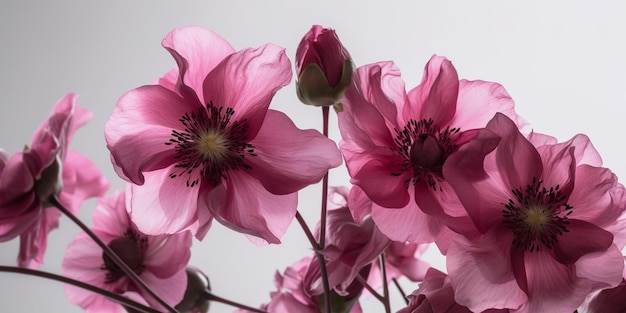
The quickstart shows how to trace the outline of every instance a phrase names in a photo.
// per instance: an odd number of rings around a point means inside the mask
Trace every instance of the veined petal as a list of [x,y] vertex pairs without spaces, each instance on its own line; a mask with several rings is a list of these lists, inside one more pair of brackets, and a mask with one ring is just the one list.
[[63,165],[63,188],[59,196],[59,200],[73,213],[77,213],[85,200],[92,197],[98,197],[103,196],[108,189],[110,185],[109,181],[104,177],[96,165],[89,159],[83,155],[73,150],[68,150]]
[[568,203],[574,207],[571,218],[583,220],[604,228],[616,222],[618,218],[624,211],[624,187],[618,183],[618,177],[608,169],[586,165],[581,165],[576,168],[576,177],[574,183],[574,191],[568,199]]
[[[232,46],[223,38],[210,30],[195,26],[174,29],[166,35],[162,41],[162,46],[172,53],[175,59],[182,58],[186,61],[186,67],[181,71],[179,63],[178,74],[183,73],[183,80],[185,84],[195,91],[199,99],[204,99],[203,94],[203,85],[205,77],[225,58],[229,55],[235,52]],[[170,74],[163,77],[166,81],[170,81],[174,76]]]
[[178,272],[183,271],[188,263],[191,253],[190,249],[192,242],[192,234],[188,231],[184,231],[180,233],[170,235],[152,236],[148,237],[148,247],[145,252],[143,264],[149,272],[159,278],[165,279],[174,275]]
[[404,173],[398,176],[392,175],[394,168],[378,159],[370,159],[357,173],[353,173],[351,182],[361,188],[371,200],[381,206],[389,208],[400,208],[406,206],[409,201],[409,193],[407,189],[409,185],[407,178],[410,174]]
[[568,219],[568,231],[560,235],[554,248],[555,258],[560,262],[564,264],[570,264],[574,263],[582,256],[591,253],[604,251],[612,245],[613,241],[613,235],[609,232],[590,223],[585,221],[574,219]]
[[524,124],[514,111],[514,102],[503,86],[497,83],[482,81],[475,81],[461,80],[460,82],[456,113],[449,124],[455,127],[460,127],[465,130],[485,127],[489,121],[498,112],[508,116],[515,124],[519,125],[520,123]]
[[250,157],[245,160],[252,167],[249,174],[259,180],[268,191],[275,194],[286,194],[295,192],[309,185],[320,181],[329,169],[339,166],[342,162],[342,157],[334,142],[330,140],[315,130],[299,130],[284,113],[269,109],[262,126],[257,135],[250,143],[254,146],[255,156]]
[[144,178],[141,172],[162,168],[172,163],[171,157],[176,153],[168,143],[172,136],[172,131],[185,128],[179,120],[183,115],[197,112],[200,108],[199,103],[190,103],[176,94],[160,86],[144,86],[130,91],[121,97],[105,126],[105,140],[115,162],[123,171],[125,178],[136,184],[143,184]]
[[212,102],[217,107],[225,107],[234,109],[233,120],[246,120],[248,124],[247,134],[249,139],[253,139],[260,128],[272,98],[277,91],[290,82],[292,75],[290,62],[285,53],[284,49],[272,44],[267,44],[255,49],[251,48],[244,49],[228,56],[207,75],[203,83],[204,99],[205,104]]
[[215,188],[207,195],[209,208],[214,218],[224,225],[236,231],[265,239],[268,243],[280,244],[280,239],[294,218],[297,207],[297,194],[275,195],[266,190],[262,184],[254,178],[241,171],[229,171],[224,182]]
[[145,173],[146,180],[144,185],[132,185],[130,199],[130,203],[127,199],[127,209],[129,209],[131,218],[141,232],[150,235],[170,234],[179,232],[190,226],[196,219],[199,185],[191,187],[186,185],[186,181],[178,177],[174,178],[170,178],[169,176],[174,166],[170,166],[169,168]]
[[426,65],[424,71],[421,83],[407,94],[411,104],[404,107],[403,115],[406,121],[417,118],[416,120],[423,119],[427,120],[432,118],[438,125],[448,125],[456,112],[458,92],[459,92],[459,81],[457,73],[451,62],[444,57],[433,55]]
[[597,253],[592,253],[581,256],[576,263],[576,276],[590,281],[593,289],[600,289],[617,286],[623,279],[622,274],[624,267],[624,258],[621,252],[615,245],[612,245],[605,251]]

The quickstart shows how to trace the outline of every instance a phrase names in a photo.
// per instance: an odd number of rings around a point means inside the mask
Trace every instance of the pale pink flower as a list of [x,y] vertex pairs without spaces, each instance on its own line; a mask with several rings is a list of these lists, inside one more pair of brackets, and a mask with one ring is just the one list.
[[18,258],[18,266],[36,268],[42,263],[46,248],[48,232],[58,227],[58,222],[61,212],[55,209],[45,209],[51,206],[50,197],[56,197],[73,214],[77,213],[83,201],[89,198],[103,195],[110,185],[94,163],[79,153],[68,149],[69,144],[76,130],[90,120],[92,116],[90,112],[76,105],[77,95],[69,93],[56,103],[49,118],[41,124],[34,134],[30,146],[10,157],[4,152],[0,150],[0,241],[8,241],[20,235],[20,248]]
[[623,258],[620,252],[624,245],[613,240],[619,236],[623,237],[624,225],[617,222],[625,207],[624,188],[610,170],[602,167],[600,157],[585,135],[577,135],[565,143],[553,143],[545,137],[534,136],[530,141],[520,133],[513,121],[501,114],[497,114],[476,139],[460,148],[458,152],[449,158],[444,168],[444,175],[457,193],[468,214],[482,235],[478,237],[457,236],[448,249],[447,266],[457,302],[477,312],[489,308],[508,308],[515,312],[573,312],[589,293],[598,289],[617,286],[622,280]]
[[106,139],[117,174],[135,184],[130,205],[132,218],[143,232],[151,234],[174,233],[191,227],[200,239],[204,237],[213,218],[231,229],[277,244],[295,216],[298,190],[321,179],[328,169],[341,164],[341,156],[335,144],[315,130],[299,130],[284,113],[267,109],[274,94],[291,80],[290,63],[283,48],[268,44],[255,49],[247,48],[237,52],[222,38],[210,31],[197,26],[172,30],[161,43],[173,56],[179,66],[159,80],[159,85],[143,86],[130,91],[120,98],[105,128]]
[[[165,302],[173,306],[182,300],[187,282],[185,268],[189,260],[192,235],[187,231],[172,235],[162,235],[152,236],[141,233],[132,223],[126,209],[124,192],[119,191],[112,195],[100,199],[93,214],[93,224],[92,231],[104,242]],[[67,248],[62,267],[64,275],[121,295],[130,293],[139,295],[152,307],[159,310],[164,310],[156,301],[122,272],[119,268],[86,233],[80,232]],[[65,291],[69,300],[89,312],[125,312],[122,306],[109,300],[98,294],[70,285],[65,285]]]
[[[409,242],[405,243],[393,241],[384,251],[385,271],[387,279],[386,283],[390,284],[393,279],[399,280],[404,277],[411,281],[416,282],[422,281],[427,271],[430,267],[430,264],[421,258],[423,254],[430,244],[417,244]],[[383,285],[382,274],[380,266],[380,262],[373,262],[371,270],[367,281],[369,285],[376,289],[380,289]]]
[[[468,308],[455,302],[454,297],[454,292],[450,284],[450,281],[447,275],[431,267],[425,275],[424,281],[420,284],[418,289],[411,294],[407,296],[409,300],[409,304],[404,308],[396,313],[473,313]],[[481,313],[508,313],[509,310],[488,309]]]
[[441,171],[447,159],[476,134],[477,129],[483,128],[496,112],[503,112],[515,120],[514,103],[502,86],[492,82],[459,80],[457,73],[451,62],[441,56],[433,56],[426,65],[422,82],[407,93],[399,71],[391,62],[382,62],[359,67],[353,77],[353,83],[346,92],[344,100],[344,111],[338,115],[342,139],[340,146],[350,174],[352,183],[360,188],[366,196],[374,202],[371,209],[372,218],[384,233],[396,241],[410,241],[418,243],[432,242],[444,224],[464,232],[473,226],[463,216],[463,210]]
[[343,96],[345,90],[350,83],[353,70],[351,58],[347,50],[340,41],[334,30],[323,27],[319,25],[314,25],[303,37],[296,51],[297,94],[299,98],[303,103],[317,106],[328,106],[336,104]]

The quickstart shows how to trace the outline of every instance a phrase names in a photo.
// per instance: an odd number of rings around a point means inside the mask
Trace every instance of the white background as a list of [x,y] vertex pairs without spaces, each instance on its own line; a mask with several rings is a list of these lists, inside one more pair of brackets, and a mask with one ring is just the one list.
[[[603,157],[606,165],[621,177],[626,177],[623,122],[626,115],[626,5],[619,1],[576,2],[514,1],[439,1],[435,4],[398,1],[218,1],[83,1],[55,0],[51,1],[0,1],[0,147],[13,155],[29,142],[34,130],[47,116],[55,102],[70,90],[80,94],[79,104],[94,112],[94,119],[77,133],[71,146],[96,162],[112,183],[111,192],[125,185],[112,170],[103,136],[104,125],[119,96],[129,90],[153,81],[176,64],[160,45],[161,38],[173,28],[200,24],[222,35],[237,49],[271,42],[284,47],[292,60],[301,37],[314,23],[334,28],[358,65],[393,59],[402,71],[408,90],[420,81],[424,65],[433,53],[446,56],[454,63],[461,78],[489,80],[502,83],[516,102],[517,111],[538,131],[566,140],[577,133],[587,133]],[[298,224],[294,222],[279,246],[256,247],[242,235],[227,230],[216,222],[203,242],[194,242],[191,264],[202,268],[210,277],[216,294],[254,306],[268,301],[274,274],[310,252],[309,246]],[[61,283],[0,272],[0,312],[78,312],[82,310],[66,301]],[[299,104],[292,84],[278,92],[271,107],[285,111],[300,128],[321,128],[320,110]],[[79,229],[63,217],[60,229],[50,234],[48,250],[42,270],[59,273],[65,248]],[[312,228],[318,217],[320,186],[314,186],[301,192],[299,208]],[[14,265],[17,254],[17,240],[0,244],[0,265]],[[331,173],[331,184],[340,185],[348,182],[345,170],[336,170]],[[90,223],[94,202],[89,200],[81,211],[80,218]],[[375,301],[367,301],[366,312],[382,312],[382,306]],[[232,312],[231,307],[215,304],[210,312]],[[402,307],[394,289],[394,311]],[[334,117],[331,137],[339,139]],[[441,258],[432,260],[436,267],[445,268]],[[405,283],[407,293],[417,286]]]

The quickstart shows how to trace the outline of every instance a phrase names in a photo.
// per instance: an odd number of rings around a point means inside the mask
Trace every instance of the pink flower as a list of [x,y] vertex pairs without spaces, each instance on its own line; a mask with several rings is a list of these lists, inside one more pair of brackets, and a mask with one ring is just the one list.
[[[428,312],[433,313],[472,313],[468,308],[455,302],[454,297],[454,292],[450,284],[450,281],[447,275],[431,267],[427,272],[423,282],[420,284],[418,289],[408,296],[409,300],[409,305],[396,313],[424,313]],[[488,309],[481,313],[508,313],[509,310]]]
[[[174,306],[183,298],[187,282],[186,266],[190,257],[190,250],[192,234],[188,231],[172,235],[149,236],[141,233],[132,223],[126,209],[124,192],[119,191],[111,196],[99,199],[97,206],[93,214],[93,224],[92,231],[103,241],[161,298],[167,303]],[[142,297],[152,307],[159,310],[163,309],[156,301],[141,288],[135,285],[112,260],[107,257],[99,246],[85,233],[81,231],[67,248],[62,267],[64,275],[121,295],[136,294]],[[64,289],[69,300],[89,312],[125,312],[122,306],[108,300],[102,296],[67,284]]]
[[302,39],[296,51],[296,66],[298,78],[297,85],[297,94],[299,98],[303,103],[317,106],[328,106],[333,105],[340,101],[346,89],[350,83],[353,70],[351,58],[347,50],[339,40],[334,30],[323,27],[315,24],[305,35]]
[[[316,258],[305,257],[286,269],[282,275],[276,271],[274,278],[274,282],[277,290],[270,294],[271,299],[270,302],[261,306],[264,311],[275,313],[291,313],[295,312],[302,313],[321,313],[323,307],[320,295],[312,295],[308,292],[310,288],[305,278],[309,265],[316,261]],[[341,296],[334,297],[333,308],[337,309],[337,312],[354,313],[361,313],[362,311],[358,301],[358,293],[350,298],[340,297]],[[237,313],[243,313],[249,311],[243,310],[238,310]],[[363,289],[361,285],[359,292]]]
[[[391,242],[385,235],[380,232],[372,220],[368,218],[361,223],[355,222],[348,209],[349,205],[346,201],[349,192],[347,188],[334,188],[331,192],[330,199],[341,198],[340,202],[344,205],[340,207],[327,212],[327,225],[325,246],[322,252],[326,260],[326,265],[330,287],[335,289],[339,295],[346,295],[349,287],[360,273],[366,280],[369,272],[369,267],[363,276],[361,271],[375,261]],[[307,283],[311,286],[311,294],[319,295],[323,293],[323,286],[321,282],[321,274],[318,260],[313,258],[306,276]],[[319,238],[319,224],[315,234]]]
[[624,262],[620,251],[624,244],[615,242],[613,237],[624,236],[624,224],[617,221],[625,208],[624,188],[610,170],[602,167],[600,157],[586,136],[578,135],[563,143],[555,143],[540,136],[532,136],[529,140],[520,133],[513,121],[501,114],[497,114],[475,140],[462,147],[444,166],[444,174],[453,188],[482,235],[474,238],[459,236],[452,242],[447,254],[447,266],[457,302],[476,312],[489,308],[508,308],[517,312],[571,312],[578,307],[589,293],[602,288],[614,287],[621,282]]
[[579,313],[622,313],[626,311],[626,281],[623,280],[618,286],[593,293],[589,295],[583,304],[577,311]]
[[399,71],[391,62],[383,62],[359,67],[355,73],[352,86],[345,92],[344,113],[338,114],[342,140],[340,145],[353,184],[362,190],[364,196],[372,200],[371,215],[381,231],[395,241],[409,241],[417,243],[431,242],[441,230],[443,224],[462,231],[468,231],[472,224],[463,216],[463,209],[447,182],[442,170],[447,159],[476,134],[477,129],[483,128],[496,112],[503,112],[516,120],[513,102],[501,85],[491,82],[459,80],[452,63],[443,57],[433,56],[426,66],[422,82],[407,93]]
[[222,38],[210,31],[199,27],[188,27],[171,31],[163,40],[162,44],[172,55],[179,66],[159,80],[159,85],[142,86],[127,93],[120,98],[105,128],[106,138],[118,175],[137,185],[132,187],[131,216],[141,231],[150,234],[174,233],[191,227],[200,239],[205,236],[213,217],[231,229],[277,243],[295,216],[298,190],[321,179],[328,169],[341,164],[341,155],[333,142],[314,130],[299,130],[284,113],[267,109],[275,92],[291,80],[290,64],[282,48],[269,44],[256,49],[248,48],[237,52]]
[[[387,280],[387,284],[391,283],[393,279],[398,279],[405,277],[411,281],[416,282],[422,281],[427,271],[430,267],[429,263],[421,259],[422,255],[430,245],[426,244],[405,243],[393,241],[384,251],[385,267]],[[383,286],[382,273],[380,267],[380,262],[373,262],[371,270],[368,279],[368,284],[375,289],[379,289]]]
[[51,206],[50,197],[58,197],[59,201],[72,213],[77,213],[83,201],[89,198],[103,195],[110,184],[101,174],[95,164],[79,153],[67,149],[75,131],[91,119],[91,113],[76,105],[76,94],[70,93],[57,102],[52,111],[50,117],[39,126],[32,139],[30,147],[10,157],[4,152],[0,150],[0,241],[8,241],[20,235],[20,249],[18,257],[18,266],[36,268],[42,263],[46,248],[48,232],[58,227],[58,221],[61,213],[55,209],[43,210]]

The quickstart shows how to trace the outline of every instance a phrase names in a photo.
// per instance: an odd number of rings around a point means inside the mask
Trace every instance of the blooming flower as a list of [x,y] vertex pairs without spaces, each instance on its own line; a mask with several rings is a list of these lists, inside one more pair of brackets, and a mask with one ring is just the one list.
[[34,134],[30,147],[9,157],[5,152],[0,151],[0,241],[8,241],[20,235],[20,249],[18,257],[18,266],[36,268],[42,263],[47,244],[47,236],[50,231],[58,227],[58,221],[61,213],[54,209],[43,210],[51,206],[50,197],[58,197],[59,201],[72,213],[77,213],[83,201],[88,198],[102,195],[108,189],[109,183],[102,175],[94,163],[79,153],[67,149],[75,131],[91,119],[91,113],[76,105],[76,95],[70,92],[56,103],[49,118],[41,124]]
[[234,230],[261,238],[276,244],[295,216],[298,190],[321,179],[328,169],[341,164],[341,155],[333,142],[314,130],[299,130],[284,113],[267,109],[275,92],[291,80],[290,64],[282,48],[269,44],[256,49],[248,48],[237,52],[222,38],[210,31],[199,27],[188,27],[171,31],[161,43],[172,55],[179,65],[159,80],[159,84],[140,87],[127,93],[120,98],[105,128],[106,139],[117,173],[132,183],[131,216],[141,231],[150,234],[173,233],[192,227],[199,239],[204,237],[213,218]]
[[[390,62],[382,62],[359,67],[353,78],[354,83],[348,88],[344,101],[344,112],[338,115],[342,139],[340,145],[353,184],[359,187],[373,203],[371,209],[372,217],[383,233],[396,241],[431,242],[442,229],[442,222],[455,229],[464,230],[471,226],[471,222],[460,217],[463,210],[446,181],[442,169],[447,159],[482,128],[496,112],[503,112],[517,121],[513,102],[501,85],[483,81],[459,80],[456,71],[451,62],[441,56],[433,56],[426,66],[422,82],[406,94],[399,70]],[[441,204],[443,200],[447,201],[445,207]]]
[[[433,268],[429,268],[425,276],[424,281],[420,284],[418,289],[408,296],[409,302],[408,306],[398,311],[397,313],[419,313],[423,312],[440,313],[472,313],[468,308],[455,302],[454,297],[454,293],[447,275]],[[508,313],[509,310],[489,309],[481,312],[484,313]]]
[[[93,214],[93,232],[115,252],[155,293],[168,304],[175,305],[182,299],[186,288],[187,278],[185,268],[190,257],[190,250],[192,234],[188,231],[172,235],[149,236],[141,233],[132,223],[126,209],[125,192],[119,191],[111,196],[99,199],[97,206]],[[162,310],[161,306],[141,288],[135,285],[111,259],[103,253],[101,248],[85,233],[81,231],[68,246],[62,266],[64,275],[121,295],[134,294],[142,297],[151,307]],[[109,300],[98,294],[70,285],[65,285],[66,294],[69,300],[89,312],[125,312],[122,306]]]
[[350,82],[353,70],[351,58],[347,50],[342,44],[338,38],[334,30],[323,27],[315,24],[305,35],[302,39],[296,51],[296,66],[298,78],[296,85],[298,97],[303,103],[318,106],[328,106],[336,104],[342,98],[344,93]]
[[447,266],[457,302],[476,312],[489,308],[508,308],[515,312],[571,312],[578,307],[589,293],[600,288],[614,287],[621,282],[624,263],[620,250],[625,244],[613,240],[624,235],[624,225],[617,222],[625,207],[624,188],[611,171],[601,166],[601,159],[586,136],[578,135],[563,143],[552,143],[544,138],[525,138],[510,119],[501,114],[496,114],[484,131],[450,158],[444,167],[444,174],[453,188],[482,235],[471,240],[461,235],[449,246],[447,257]]

